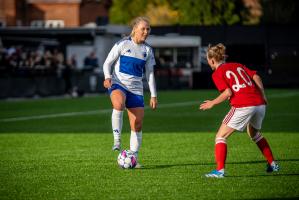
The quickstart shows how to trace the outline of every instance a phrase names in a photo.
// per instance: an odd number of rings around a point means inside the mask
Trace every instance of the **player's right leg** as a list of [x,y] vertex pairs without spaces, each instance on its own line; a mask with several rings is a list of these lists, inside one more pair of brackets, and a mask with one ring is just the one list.
[[236,130],[232,128],[223,123],[222,124],[217,133],[215,140],[215,155],[216,165],[216,169],[205,175],[206,177],[215,178],[224,178],[225,164],[227,153],[227,146],[226,141],[229,136]]
[[113,133],[114,139],[114,143],[112,149],[112,150],[119,151],[120,151],[121,147],[121,134],[123,122],[123,111],[125,107],[125,105],[126,97],[123,91],[119,89],[115,89],[111,91],[110,96],[113,108],[111,119]]

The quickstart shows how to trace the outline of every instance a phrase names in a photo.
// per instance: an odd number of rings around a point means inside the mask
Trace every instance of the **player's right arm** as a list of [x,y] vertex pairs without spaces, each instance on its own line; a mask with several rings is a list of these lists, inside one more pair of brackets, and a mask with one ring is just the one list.
[[221,103],[226,100],[230,98],[232,94],[232,92],[230,88],[226,88],[219,96],[212,100],[208,100],[204,101],[205,102],[201,104],[200,107],[201,110],[206,110],[210,109],[216,105]]
[[112,70],[112,66],[117,59],[119,58],[120,54],[120,44],[115,44],[109,53],[103,65],[103,70],[105,79],[103,83],[103,86],[106,88],[110,88],[111,86]]
[[267,104],[267,100],[264,90],[264,88],[262,80],[260,76],[256,74],[254,74],[252,78],[256,85],[259,89],[261,93],[262,94],[265,101]]

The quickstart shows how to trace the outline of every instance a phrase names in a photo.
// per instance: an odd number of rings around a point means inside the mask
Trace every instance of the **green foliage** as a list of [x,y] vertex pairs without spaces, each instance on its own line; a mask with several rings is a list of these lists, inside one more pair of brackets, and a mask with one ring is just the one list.
[[[169,5],[173,10],[164,9],[165,12],[169,13],[165,16],[172,16],[167,19],[169,24],[194,25],[221,25],[225,24],[230,25],[237,23],[241,20],[240,19],[235,9],[235,0],[229,0],[225,1],[219,0],[212,1],[208,0],[168,0],[160,1],[156,0],[152,1],[146,0],[115,0],[112,7],[110,11],[110,21],[115,24],[127,24],[135,17],[141,15],[146,15],[150,18],[157,18],[153,16],[158,13],[152,12],[146,12],[148,9],[153,10],[152,7],[160,8],[164,5]],[[178,13],[179,17],[178,20],[176,15],[173,14],[174,10]],[[161,14],[160,19],[166,21]],[[152,22],[154,26],[157,20]]]
[[175,9],[177,9],[181,13],[179,22],[180,24],[213,25],[224,25],[222,24],[232,25],[240,21],[239,17],[236,13],[234,4],[234,0],[225,1],[219,0],[212,1],[206,0],[193,0],[189,1],[181,0],[177,0],[173,5]]
[[204,0],[190,1],[178,0],[174,2],[173,7],[177,10],[179,10],[180,16],[180,24],[184,24],[211,25],[219,25],[226,24],[231,25],[236,23],[240,20],[237,14],[235,14],[235,8],[233,0],[227,1],[216,0],[214,1]]
[[116,24],[124,24],[129,25],[132,19],[133,20],[135,17],[140,16],[144,16],[144,14],[146,10],[147,0],[114,0],[113,3],[113,4],[110,10],[109,15],[111,23]]

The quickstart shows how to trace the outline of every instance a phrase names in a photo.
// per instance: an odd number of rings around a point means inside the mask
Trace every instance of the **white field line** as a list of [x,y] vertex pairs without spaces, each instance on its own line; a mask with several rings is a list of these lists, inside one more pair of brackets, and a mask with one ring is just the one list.
[[[85,111],[79,112],[75,112],[61,113],[42,115],[30,116],[22,117],[8,118],[0,119],[0,122],[10,122],[23,121],[39,119],[45,119],[61,117],[81,116],[85,115],[89,115],[104,114],[112,112],[112,109],[105,109],[101,110]],[[174,103],[166,104],[162,104],[157,107],[161,108],[178,107],[182,107],[184,106],[198,104],[198,102],[196,101],[189,101],[191,102]],[[145,109],[149,109],[149,107],[145,105]]]
[[[10,122],[23,121],[39,119],[44,119],[62,117],[80,116],[89,115],[104,114],[112,112],[112,109],[105,109],[101,110],[95,110],[89,111],[75,112],[61,113],[42,115],[28,116],[24,117],[20,117],[8,118],[0,119],[0,122]],[[194,101],[175,103],[163,104],[159,104],[157,108],[161,108],[181,107],[192,105],[200,104],[202,101],[198,100],[200,101]],[[295,96],[299,95],[299,92],[288,92],[290,93],[276,94],[269,95],[266,97],[271,98],[283,98],[288,97]],[[149,107],[145,105],[145,109],[149,109]]]
[[293,92],[284,93],[280,94],[279,93],[275,94],[267,95],[266,94],[267,98],[283,98],[287,97],[298,96],[299,95],[299,91],[295,91]]

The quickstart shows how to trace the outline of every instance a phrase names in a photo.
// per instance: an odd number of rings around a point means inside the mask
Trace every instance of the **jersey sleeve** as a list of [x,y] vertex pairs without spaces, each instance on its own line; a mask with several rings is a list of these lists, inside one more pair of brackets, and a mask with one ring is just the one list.
[[257,72],[258,71],[252,70],[251,70],[245,66],[243,66],[243,68],[247,74],[248,74],[250,78],[254,78],[253,77]]
[[111,78],[111,72],[112,74],[111,70],[112,66],[117,59],[119,58],[120,54],[120,44],[115,44],[109,53],[103,65],[103,70],[105,78],[105,79],[110,78]]
[[222,77],[220,73],[216,73],[214,72],[212,76],[212,78],[216,87],[217,87],[218,91],[221,92],[228,88],[229,88],[229,86],[226,82],[224,78]]
[[149,54],[149,55],[146,61],[146,69],[153,70],[153,68],[156,64],[154,54],[152,49],[150,47]]
[[149,88],[151,95],[151,97],[157,97],[156,84],[155,85],[154,69],[154,65],[156,64],[154,56],[152,49],[150,49],[149,56],[146,62],[146,67],[145,72],[147,81],[148,81]]

